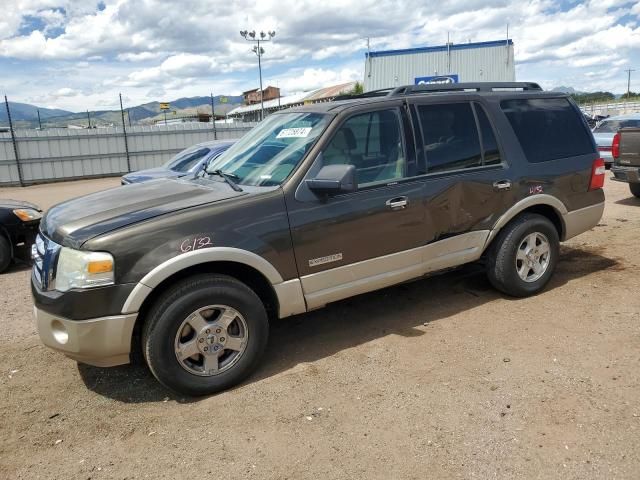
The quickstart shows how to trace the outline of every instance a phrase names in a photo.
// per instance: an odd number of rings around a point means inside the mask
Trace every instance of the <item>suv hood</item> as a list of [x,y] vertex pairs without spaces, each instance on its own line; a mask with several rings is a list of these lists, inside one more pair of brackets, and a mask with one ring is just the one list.
[[188,208],[245,195],[247,192],[236,192],[226,183],[209,180],[199,180],[191,181],[176,179],[160,179],[147,182],[122,186],[81,197],[56,205],[47,212],[41,223],[41,229],[43,233],[57,243],[71,247],[78,248],[89,239],[113,230],[165,214]]

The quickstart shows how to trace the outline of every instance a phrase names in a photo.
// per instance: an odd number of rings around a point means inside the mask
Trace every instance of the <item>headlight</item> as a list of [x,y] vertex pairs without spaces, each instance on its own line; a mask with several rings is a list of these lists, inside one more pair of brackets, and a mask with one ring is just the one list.
[[114,284],[114,261],[112,256],[105,252],[93,252],[83,251],[62,247],[58,259],[55,283],[55,289],[64,292],[77,287],[81,289]]
[[36,210],[28,208],[23,209],[16,209],[12,211],[21,221],[26,222],[40,219],[42,216],[42,214]]

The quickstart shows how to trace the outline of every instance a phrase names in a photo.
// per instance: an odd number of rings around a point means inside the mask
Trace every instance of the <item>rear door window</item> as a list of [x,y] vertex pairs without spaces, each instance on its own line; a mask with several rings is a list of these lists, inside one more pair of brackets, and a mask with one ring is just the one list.
[[479,136],[474,114],[470,103],[456,103],[452,104],[441,104],[417,105],[417,109],[422,131],[427,164],[427,173],[439,172],[464,169],[482,166],[483,162]]
[[536,163],[557,160],[563,158],[595,153],[590,133],[587,129],[579,113],[566,98],[546,98],[542,99],[514,99],[501,101],[501,106],[509,121],[529,162]]

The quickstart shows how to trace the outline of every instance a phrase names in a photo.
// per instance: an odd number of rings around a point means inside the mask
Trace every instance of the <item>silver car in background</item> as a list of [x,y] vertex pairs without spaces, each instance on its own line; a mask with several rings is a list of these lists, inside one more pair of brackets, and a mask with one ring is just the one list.
[[622,128],[633,127],[640,128],[640,113],[633,113],[624,115],[614,116],[607,118],[601,122],[592,130],[601,158],[605,161],[605,165],[609,166],[613,164],[613,159],[611,151],[613,138],[616,132]]

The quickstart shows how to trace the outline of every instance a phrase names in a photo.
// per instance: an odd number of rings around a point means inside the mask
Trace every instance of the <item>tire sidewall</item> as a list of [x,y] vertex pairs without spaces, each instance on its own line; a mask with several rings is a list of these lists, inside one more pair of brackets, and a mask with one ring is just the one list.
[[640,183],[630,183],[629,186],[630,192],[636,197],[640,198]]
[[[263,352],[268,336],[268,321],[264,307],[257,296],[247,289],[236,288],[232,285],[218,284],[209,282],[184,295],[177,296],[164,310],[158,312],[158,316],[145,339],[145,357],[155,376],[168,387],[179,392],[194,395],[208,394],[228,388],[241,381],[250,374]],[[188,316],[200,308],[216,304],[226,305],[235,309],[243,316],[247,324],[248,338],[247,346],[240,359],[229,370],[211,377],[199,376],[189,372],[180,365],[175,353],[175,338],[179,327]]]
[[[554,273],[559,257],[559,237],[556,229],[549,221],[542,217],[536,216],[527,221],[520,224],[515,227],[509,236],[510,241],[505,243],[504,246],[507,250],[504,257],[507,263],[507,267],[505,271],[505,280],[516,290],[519,295],[524,296],[532,295],[539,292],[548,282]],[[549,242],[550,252],[549,264],[543,276],[533,282],[527,282],[520,278],[516,268],[516,256],[519,248],[523,240],[532,233],[540,233],[546,236]]]

